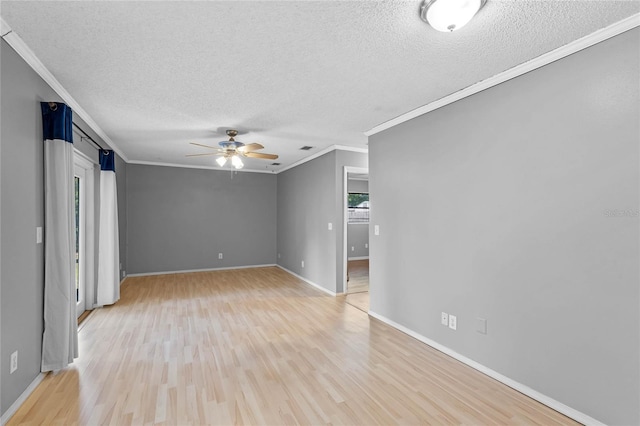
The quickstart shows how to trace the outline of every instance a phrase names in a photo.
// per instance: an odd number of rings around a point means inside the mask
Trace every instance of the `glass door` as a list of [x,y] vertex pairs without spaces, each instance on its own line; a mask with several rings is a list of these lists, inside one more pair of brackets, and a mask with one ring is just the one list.
[[85,201],[86,196],[85,191],[85,177],[86,173],[85,169],[76,165],[75,168],[74,185],[75,227],[75,273],[76,295],[76,313],[78,318],[85,310],[85,275],[86,263],[85,236],[86,232],[85,219],[86,214]]

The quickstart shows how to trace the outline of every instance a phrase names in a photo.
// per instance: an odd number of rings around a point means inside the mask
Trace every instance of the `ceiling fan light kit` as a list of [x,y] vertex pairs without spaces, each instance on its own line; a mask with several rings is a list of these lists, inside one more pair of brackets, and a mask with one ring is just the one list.
[[458,30],[468,23],[485,4],[487,0],[424,0],[420,12],[421,19],[427,23],[436,30],[443,32],[452,32]]
[[191,142],[192,146],[193,145],[216,150],[216,152],[201,154],[189,154],[188,157],[196,156],[219,155],[215,162],[222,168],[227,163],[227,159],[231,158],[231,164],[236,170],[245,167],[241,157],[275,160],[279,155],[255,152],[265,148],[261,144],[255,143],[245,144],[234,139],[238,134],[237,130],[229,129],[226,132],[229,137],[229,141],[223,141],[219,142],[219,148],[212,146]]

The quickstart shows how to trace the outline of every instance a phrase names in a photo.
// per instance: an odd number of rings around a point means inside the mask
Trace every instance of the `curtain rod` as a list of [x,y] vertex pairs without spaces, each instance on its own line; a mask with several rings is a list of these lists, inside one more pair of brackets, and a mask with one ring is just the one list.
[[87,138],[88,139],[96,146],[97,146],[99,150],[101,150],[106,153],[108,150],[104,148],[99,144],[90,136],[78,125],[74,122],[72,122],[73,126],[84,135],[84,138],[81,137],[81,139]]
[[[96,146],[106,154],[109,151],[105,149],[99,144],[89,135],[78,125],[74,122],[72,120],[72,125],[79,131]],[[49,107],[52,111],[56,111],[57,109],[57,103],[55,102],[48,102]]]

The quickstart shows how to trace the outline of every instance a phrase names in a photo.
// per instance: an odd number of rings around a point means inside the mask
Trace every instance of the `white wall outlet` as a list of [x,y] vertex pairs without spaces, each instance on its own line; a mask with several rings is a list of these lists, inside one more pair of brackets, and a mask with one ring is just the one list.
[[368,243],[365,243],[364,247],[365,245],[365,249],[368,249]]
[[447,313],[443,312],[441,314],[441,324],[444,326],[448,326],[449,322],[449,316]]
[[14,373],[18,368],[18,351],[16,351],[11,354],[10,365],[10,374]]
[[328,230],[332,230],[333,229],[332,224],[330,221],[328,224]]
[[121,279],[124,279],[126,276],[126,272],[127,271],[123,270],[121,272]]
[[281,253],[278,253],[277,256],[279,260],[281,257]]
[[483,318],[478,317],[476,321],[476,331],[481,334],[487,334],[487,320]]
[[379,234],[379,225],[374,225],[374,235],[378,236]]
[[218,258],[219,260],[223,259],[223,253],[218,253]]
[[355,247],[353,245],[351,248],[352,253],[353,252],[355,251]]
[[43,228],[41,227],[36,227],[36,242],[37,244],[41,244],[43,241]]
[[301,262],[301,267],[304,268],[305,267],[305,263],[303,259]]
[[455,330],[457,329],[457,317],[453,315],[450,314],[449,317],[449,328]]

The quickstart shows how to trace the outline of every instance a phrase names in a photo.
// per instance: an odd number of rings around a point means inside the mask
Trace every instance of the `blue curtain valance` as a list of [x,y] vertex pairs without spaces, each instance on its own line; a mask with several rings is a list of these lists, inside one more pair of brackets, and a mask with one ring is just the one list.
[[41,102],[43,130],[43,140],[63,140],[70,143],[73,143],[72,119],[72,109],[63,103],[49,102]]
[[102,171],[115,171],[115,156],[113,150],[99,150],[99,160]]

